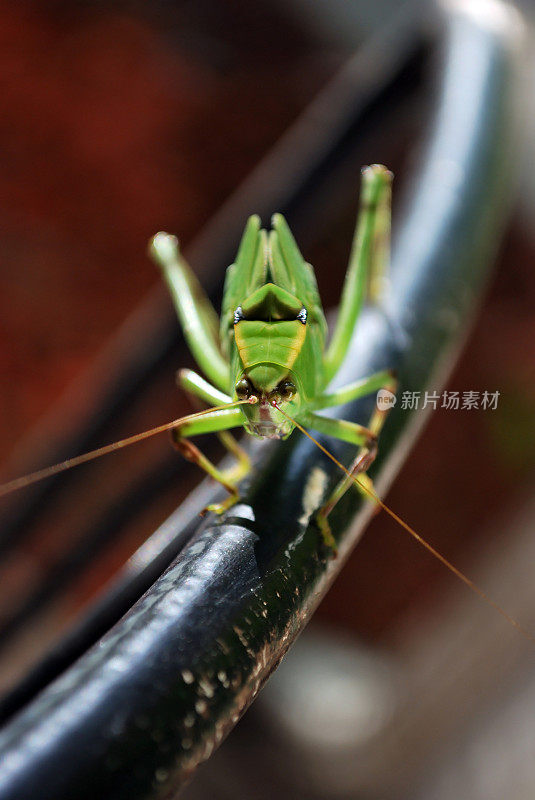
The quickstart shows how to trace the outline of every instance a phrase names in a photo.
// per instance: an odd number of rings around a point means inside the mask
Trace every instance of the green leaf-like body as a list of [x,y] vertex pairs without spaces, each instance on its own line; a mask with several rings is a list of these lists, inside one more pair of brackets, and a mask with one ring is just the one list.
[[255,216],[250,218],[245,229],[235,263],[227,270],[222,311],[221,330],[222,347],[231,360],[231,382],[229,393],[234,395],[234,384],[244,372],[259,392],[269,394],[287,377],[298,383],[302,403],[314,397],[324,388],[322,358],[327,328],[312,267],[305,262],[283,217],[278,214],[273,217],[274,229],[268,234],[260,228],[260,220]]

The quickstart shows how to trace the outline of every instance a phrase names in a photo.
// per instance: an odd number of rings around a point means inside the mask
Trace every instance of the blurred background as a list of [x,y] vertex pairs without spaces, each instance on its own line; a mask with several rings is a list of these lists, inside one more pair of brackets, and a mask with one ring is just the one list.
[[[388,103],[383,101],[333,175],[324,177],[325,205],[307,210],[306,198],[296,213],[296,231],[306,257],[315,267],[325,306],[335,306],[341,289],[355,217],[360,164],[382,162],[394,170],[394,226],[430,115],[440,68],[439,17],[432,4],[344,2],[202,0],[198,2],[113,3],[33,2],[0,5],[2,105],[0,179],[0,446],[3,481],[50,461],[68,444],[81,445],[75,433],[89,421],[95,446],[186,414],[190,405],[174,386],[174,369],[193,365],[176,328],[177,352],[154,370],[142,396],[116,401],[114,422],[100,420],[99,402],[115,381],[118,354],[132,354],[134,330],[137,359],[149,358],[154,309],[173,317],[156,271],[146,255],[147,240],[159,229],[177,233],[184,247],[197,240],[190,260],[215,299],[223,273],[200,257],[217,243],[201,231],[315,97],[387,24],[399,26],[400,59],[407,62]],[[317,613],[315,620],[246,717],[185,793],[190,798],[338,797],[529,798],[535,790],[535,684],[527,664],[534,651],[384,515],[377,516]],[[532,571],[535,469],[535,188],[531,80],[526,81],[525,154],[515,204],[492,283],[461,358],[445,389],[500,392],[497,410],[436,410],[386,501],[454,563],[483,584],[508,611],[535,623]],[[8,691],[82,615],[125,562],[200,480],[197,470],[179,464],[163,436],[72,475],[64,485],[2,500],[4,531],[0,536],[0,692]],[[240,229],[250,208],[226,231],[225,249],[236,247]],[[151,495],[139,497],[150,473]],[[379,65],[370,64],[370,83]]]

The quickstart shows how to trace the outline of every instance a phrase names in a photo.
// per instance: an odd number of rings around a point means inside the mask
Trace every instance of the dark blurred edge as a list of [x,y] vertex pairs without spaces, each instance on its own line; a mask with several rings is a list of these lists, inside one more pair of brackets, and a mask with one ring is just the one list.
[[[303,509],[319,503],[314,487],[323,474],[331,486],[339,477],[320,453],[296,434],[267,460],[240,505],[222,520],[207,519],[171,567],[103,640],[11,723],[2,735],[3,755],[0,770],[0,798],[141,797],[169,796],[205,760],[237,721],[301,629],[342,566],[371,512],[366,507],[355,519],[356,499],[348,493],[332,516],[332,526],[340,545],[340,557],[334,561],[322,552],[316,527],[307,520]],[[374,309],[366,313],[339,381],[346,381],[387,365],[398,369],[402,389],[420,390],[434,378],[433,390],[439,388],[470,321],[485,284],[489,263],[503,230],[514,178],[513,131],[516,115],[513,103],[518,84],[516,56],[520,33],[514,12],[505,10],[499,27],[492,29],[467,6],[449,15],[445,77],[435,129],[417,180],[416,191],[395,246],[388,315]],[[374,476],[382,492],[390,482],[422,422],[397,406],[386,425]],[[364,420],[371,410],[368,401],[344,409],[344,415]],[[352,449],[340,444],[335,453],[347,463]]]

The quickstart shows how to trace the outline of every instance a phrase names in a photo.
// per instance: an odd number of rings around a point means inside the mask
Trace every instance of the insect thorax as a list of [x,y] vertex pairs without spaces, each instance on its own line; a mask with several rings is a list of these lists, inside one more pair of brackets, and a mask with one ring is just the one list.
[[302,388],[306,395],[311,396],[315,389],[314,369],[303,372],[303,367],[312,363],[311,345],[314,337],[310,338],[311,326],[306,309],[300,299],[284,289],[268,282],[251,294],[235,311],[234,319],[235,363],[234,377],[245,371],[253,384],[267,393],[273,390],[291,371],[299,376]]

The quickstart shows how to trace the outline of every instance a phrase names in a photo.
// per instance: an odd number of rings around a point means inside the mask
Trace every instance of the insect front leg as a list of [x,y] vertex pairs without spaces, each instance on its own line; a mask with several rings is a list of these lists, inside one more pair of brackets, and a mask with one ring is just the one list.
[[[377,455],[377,441],[389,410],[376,407],[368,428],[349,421],[328,418],[309,412],[303,418],[303,424],[327,435],[358,445],[359,449],[349,469],[351,476],[345,475],[339,482],[325,503],[317,513],[317,521],[326,544],[336,551],[336,544],[328,522],[328,516],[348,489],[354,486],[368,499],[369,495],[366,489],[373,490],[373,484],[366,473]],[[383,388],[395,394],[397,383],[391,371],[384,371],[362,381],[343,387],[336,392],[323,398],[338,398],[340,402],[346,402],[377,390]],[[358,483],[353,479],[359,475]],[[332,401],[329,405],[336,405]]]
[[216,433],[239,427],[243,424],[243,415],[239,408],[231,408],[214,411],[196,419],[185,418],[183,425],[179,422],[171,432],[171,440],[175,448],[189,461],[197,465],[226,489],[230,496],[221,503],[213,503],[204,510],[221,514],[236,503],[240,496],[235,481],[230,479],[226,473],[219,469],[189,440],[191,436],[196,436],[203,433]]
[[[232,402],[232,398],[215,388],[203,378],[193,371],[188,369],[180,369],[177,374],[177,383],[193,400],[201,400],[207,403],[217,405]],[[249,456],[232,435],[227,431],[217,433],[218,438],[229,452],[237,458],[237,465],[224,472],[225,479],[232,483],[241,481],[251,470],[251,462]]]
[[171,432],[171,439],[174,446],[187,460],[195,463],[229,492],[229,497],[221,503],[209,505],[206,510],[221,514],[237,502],[239,498],[239,494],[235,476],[230,476],[217,468],[189,439],[192,436],[205,433],[220,433],[241,426],[243,422],[243,415],[240,409],[233,408],[214,411],[196,419],[185,419],[183,424],[179,423]]
[[[353,422],[323,417],[308,411],[301,419],[302,424],[319,432],[359,446],[359,450],[356,457],[349,470],[352,475],[364,472],[374,460],[377,450],[377,436],[372,430]],[[347,474],[339,482],[325,503],[317,513],[316,518],[325,543],[330,548],[336,552],[337,546],[331,531],[327,518],[337,503],[354,482]]]
[[226,479],[234,483],[240,482],[243,478],[247,476],[251,470],[252,465],[249,456],[232,434],[228,432],[221,432],[217,434],[219,439],[228,451],[236,458],[237,463],[232,467],[224,472]]

